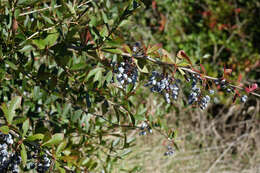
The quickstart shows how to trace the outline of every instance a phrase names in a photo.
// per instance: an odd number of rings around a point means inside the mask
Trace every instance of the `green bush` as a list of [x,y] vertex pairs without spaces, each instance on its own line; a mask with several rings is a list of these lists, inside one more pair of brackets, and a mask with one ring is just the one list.
[[[257,47],[251,43],[252,39],[257,41],[256,30],[252,37],[244,38],[243,31],[249,28],[254,32],[251,21],[247,19],[247,15],[252,7],[251,3],[241,2],[241,6],[246,4],[246,8],[240,12],[234,10],[242,7],[229,6],[222,0],[220,5],[210,1],[197,2],[191,0],[182,2],[162,1],[148,1],[143,4],[140,0],[116,1],[104,0],[76,1],[62,0],[52,1],[20,0],[12,1],[2,0],[0,4],[0,17],[1,21],[0,30],[0,97],[1,101],[0,122],[0,139],[1,147],[5,148],[2,141],[7,141],[8,158],[13,161],[9,165],[2,160],[1,171],[19,170],[28,171],[32,168],[39,172],[96,171],[112,172],[114,164],[128,156],[136,138],[127,136],[131,130],[139,130],[141,135],[156,130],[177,147],[173,141],[176,135],[176,131],[168,127],[164,114],[176,109],[174,101],[165,102],[163,96],[154,95],[158,108],[154,114],[149,114],[149,109],[145,98],[150,96],[149,89],[143,87],[151,75],[152,71],[156,70],[163,74],[162,81],[166,75],[171,79],[171,84],[177,84],[184,88],[183,100],[178,100],[183,107],[188,107],[188,101],[185,97],[189,95],[190,82],[186,85],[185,77],[189,78],[197,72],[191,71],[194,67],[199,70],[197,78],[202,78],[201,82],[209,80],[210,87],[215,86],[204,73],[217,77],[217,71],[223,67],[224,63],[235,72],[229,79],[234,81],[240,72],[253,69],[250,77],[255,78],[253,64],[257,62],[259,56]],[[116,76],[121,65],[125,68],[130,68],[128,75],[134,75],[128,81],[121,85]],[[208,86],[203,86],[203,95],[208,94]],[[172,56],[182,49],[186,51],[180,51],[178,57]],[[216,27],[212,26],[212,20],[216,20]],[[242,65],[232,66],[239,61]],[[257,57],[249,60],[248,56]],[[136,40],[142,42],[135,45]],[[185,52],[191,57],[185,57]],[[179,84],[178,79],[185,85]],[[215,63],[221,64],[219,68]],[[239,20],[234,23],[234,18]],[[200,106],[200,102],[194,105]],[[200,67],[202,63],[206,65]],[[240,57],[236,59],[231,57]]]

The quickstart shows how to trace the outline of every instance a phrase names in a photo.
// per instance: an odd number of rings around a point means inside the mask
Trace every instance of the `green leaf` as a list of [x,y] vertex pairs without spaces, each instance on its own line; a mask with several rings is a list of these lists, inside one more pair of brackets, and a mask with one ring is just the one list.
[[42,14],[43,19],[48,23],[53,25],[54,24],[52,20],[49,18],[43,15]]
[[58,172],[62,173],[66,173],[66,170],[61,167],[60,163],[56,160],[55,163],[55,168],[59,170]]
[[128,45],[126,44],[123,45],[123,46],[126,51],[131,55],[132,55],[132,51]]
[[0,126],[0,131],[5,134],[8,134],[9,132],[9,127],[7,126],[2,126],[1,128]]
[[143,66],[143,68],[140,67],[138,63],[138,60],[134,59],[134,61],[139,71],[143,73],[149,73],[149,72],[146,66]]
[[63,3],[65,4],[65,8],[66,6],[67,8],[71,14],[75,17],[76,17],[76,12],[74,8],[71,4],[67,3]]
[[27,153],[24,145],[22,142],[21,147],[21,157],[24,165],[26,165],[27,159]]
[[87,80],[94,75],[96,75],[99,71],[103,71],[104,69],[100,67],[98,67],[94,69],[89,72],[86,79]]
[[108,19],[105,13],[103,12],[105,11],[101,11],[102,17],[104,21],[104,23],[108,23]]
[[53,135],[52,138],[43,144],[41,145],[43,146],[47,146],[56,145],[60,143],[64,138],[64,134],[62,133],[57,133]]
[[16,118],[12,123],[14,125],[21,124],[28,118],[24,117],[18,117],[20,118]]
[[38,49],[42,50],[43,48],[44,50],[46,45],[44,40],[40,39],[34,39],[36,40],[32,40],[32,43],[38,47]]
[[44,138],[44,135],[39,133],[39,134],[32,135],[25,139],[27,141],[41,140]]
[[1,108],[8,123],[10,123],[10,114],[8,109],[6,103],[3,103],[1,106]]
[[185,73],[182,69],[178,68],[178,70],[181,74],[182,76],[186,74]]
[[181,67],[190,66],[190,63],[189,63],[185,61],[180,61],[182,62],[178,62],[177,65],[177,66]]
[[176,63],[173,59],[171,55],[167,50],[163,49],[161,49],[162,51],[163,56],[162,57],[162,62],[165,62],[169,64],[175,64]]
[[131,149],[127,149],[125,150],[124,150],[120,156],[123,157],[131,153],[133,151]]
[[14,113],[15,110],[21,106],[21,102],[22,98],[23,97],[17,96],[15,97],[11,100],[11,102],[9,108],[12,113]]
[[42,96],[42,94],[39,86],[34,86],[33,93],[33,99],[34,101],[39,100]]
[[56,150],[56,155],[59,155],[64,148],[65,148],[67,144],[68,143],[64,141],[62,142],[58,145],[58,146]]
[[102,76],[102,71],[98,70],[100,71],[97,71],[97,73],[95,75],[93,82],[98,81],[100,81]]
[[5,59],[5,63],[9,65],[13,70],[18,70],[18,69],[14,63],[10,61],[6,60]]
[[107,28],[108,27],[102,27],[102,29],[100,31],[100,35],[104,38],[108,36],[109,32]]
[[156,51],[161,48],[161,44],[157,44],[153,46],[149,48],[148,47],[147,54],[150,54]]
[[46,44],[50,47],[54,45],[57,40],[59,36],[58,32],[55,31],[54,33],[50,33],[45,39]]
[[61,117],[62,115],[62,117],[66,117],[66,116],[69,112],[71,108],[71,104],[66,104],[64,108],[63,109]]
[[32,50],[33,50],[33,49],[32,45],[25,45],[24,47],[19,50],[19,52],[28,52]]
[[13,98],[9,104],[8,108],[7,106],[4,102],[1,107],[4,113],[4,115],[6,119],[9,124],[12,124],[13,119],[15,116],[15,110],[20,107],[22,98],[23,97],[17,96]]
[[23,138],[26,134],[29,128],[29,119],[28,119],[23,123],[22,130],[23,128],[23,132],[22,136]]
[[145,73],[149,73],[149,72],[146,66],[145,66],[142,68],[138,67],[140,66],[138,64],[137,66],[140,72]]
[[113,75],[112,71],[109,71],[106,75],[105,80],[108,82],[106,83],[110,83],[111,79],[112,81]]
[[56,30],[52,33],[48,33],[48,36],[46,38],[42,39],[36,39],[32,40],[32,43],[38,47],[38,49],[43,50],[41,49],[45,49],[46,46],[50,47],[54,45],[57,40],[59,36],[59,35],[56,31]]
[[143,121],[146,120],[145,116],[142,115],[144,114],[136,114],[135,117],[136,121],[137,120]]
[[77,63],[79,64],[74,64],[71,68],[71,70],[81,70],[86,68],[87,66],[87,64],[85,63]]
[[166,55],[165,54],[162,58],[162,62],[164,62],[170,64],[175,64],[174,60]]

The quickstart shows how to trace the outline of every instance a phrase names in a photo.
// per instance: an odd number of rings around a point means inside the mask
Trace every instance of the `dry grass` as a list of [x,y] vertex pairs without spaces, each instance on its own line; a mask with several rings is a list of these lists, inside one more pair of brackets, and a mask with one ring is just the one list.
[[[134,152],[129,156],[127,160],[121,162],[116,172],[122,172],[121,168],[132,168],[132,165],[138,165],[140,169],[132,172],[155,173],[166,173],[177,172],[186,173],[205,172],[209,173],[213,172],[230,173],[237,172],[252,173],[256,173],[260,172],[260,116],[259,112],[260,100],[249,100],[247,104],[243,105],[239,104],[236,105],[226,104],[230,106],[217,105],[213,105],[206,111],[201,111],[198,109],[192,109],[188,108],[184,110],[178,104],[176,109],[182,110],[181,113],[172,112],[166,115],[167,121],[169,125],[178,131],[178,137],[176,140],[179,150],[171,157],[163,156],[168,144],[164,137],[157,133],[143,137],[138,135],[136,131],[137,141],[137,145],[133,148]],[[156,101],[149,99],[149,106],[156,108]],[[152,108],[151,113],[156,112]]]

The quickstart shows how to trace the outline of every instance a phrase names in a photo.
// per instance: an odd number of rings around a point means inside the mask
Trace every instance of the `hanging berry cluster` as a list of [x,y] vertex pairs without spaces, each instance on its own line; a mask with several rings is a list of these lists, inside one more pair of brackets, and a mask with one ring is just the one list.
[[171,146],[167,146],[167,150],[164,154],[164,156],[170,156],[174,155],[174,151],[172,147]]
[[[4,134],[0,132],[0,172],[2,173],[3,172],[4,173],[9,171],[13,173],[19,173],[20,171],[19,166],[21,169],[21,161],[20,152],[18,151],[12,151],[12,146],[14,142],[11,134]],[[47,156],[46,154],[41,154],[37,148],[33,147],[31,147],[27,154],[27,162],[23,170],[26,171],[32,170],[36,168],[37,173],[44,173],[48,171],[50,167],[51,163],[51,161]]]
[[44,154],[39,158],[39,162],[37,164],[37,169],[36,169],[39,173],[43,173],[49,170],[51,164],[51,160],[48,158],[46,154]]
[[[191,82],[191,87],[192,85],[191,91],[188,97],[188,104],[193,104],[197,102],[199,106],[202,110],[206,108],[208,105],[210,101],[210,96],[208,95],[203,96],[201,92],[201,90],[199,86],[198,87],[198,82],[199,80],[202,84],[202,80],[200,76],[199,75],[191,74],[190,73],[190,77],[189,79]],[[214,90],[210,91],[214,93]]]
[[144,121],[141,125],[140,130],[141,130],[139,134],[141,136],[143,136],[147,134],[147,130],[149,133],[152,133],[152,130],[150,126],[145,122]]
[[145,84],[146,87],[150,87],[151,92],[156,92],[162,94],[164,97],[166,102],[169,103],[174,100],[177,100],[179,93],[179,85],[178,87],[179,80],[177,80],[167,74],[163,74],[155,71],[153,71],[151,77],[150,75],[149,80],[147,84]]
[[[203,75],[202,76],[200,72],[194,71],[188,68],[184,68],[184,76],[187,81],[191,83],[191,89],[188,95],[188,104],[192,105],[195,104],[203,110],[207,107],[211,100],[211,98],[214,94],[214,90],[208,87],[208,83],[212,83],[219,90],[229,93],[233,93],[237,89],[227,81],[224,77],[219,79]],[[167,65],[163,67],[169,67],[170,64],[165,63],[154,60],[146,54],[146,48],[142,46],[140,42],[136,42],[132,47],[132,55],[124,54],[123,57],[123,61],[116,63],[112,63],[113,71],[116,80],[121,88],[125,88],[129,84],[133,84],[134,89],[136,84],[138,76],[138,70],[137,65],[134,61],[133,58],[141,59],[145,59],[151,61],[155,63]],[[152,71],[151,75],[144,87],[149,87],[151,92],[155,92],[161,94],[164,98],[167,103],[172,103],[177,100],[179,95],[181,81],[168,73],[166,72],[168,68],[164,68],[164,73],[160,73],[156,71]],[[247,95],[241,95],[236,92],[234,96],[239,96],[242,103],[245,103],[247,99]],[[179,54],[191,64],[191,60],[187,56],[184,51],[179,51],[178,56]],[[258,87],[253,87],[248,89],[252,90]],[[214,101],[218,99],[215,96]],[[177,69],[179,67],[173,66]]]
[[0,132],[0,172],[5,172],[10,171],[14,173],[18,173],[19,171],[19,165],[21,162],[21,158],[17,152],[9,151],[10,150],[13,143],[13,139],[11,134],[4,134]]
[[138,78],[138,71],[136,65],[134,63],[131,58],[125,57],[124,57],[123,61],[117,64],[118,63],[112,63],[114,76],[115,76],[117,80],[119,85],[121,88],[125,88],[128,84],[133,84],[134,87],[136,83]]

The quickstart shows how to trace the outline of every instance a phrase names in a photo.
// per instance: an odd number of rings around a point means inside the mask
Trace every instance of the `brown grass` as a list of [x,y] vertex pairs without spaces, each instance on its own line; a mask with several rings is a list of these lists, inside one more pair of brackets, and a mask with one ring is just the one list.
[[[260,172],[260,115],[259,113],[260,101],[252,97],[246,104],[232,104],[227,100],[228,105],[211,105],[205,112],[198,109],[192,109],[189,107],[185,109],[180,105],[176,105],[176,109],[165,116],[169,126],[177,130],[179,135],[175,140],[180,149],[175,151],[175,155],[168,157],[163,155],[166,150],[167,140],[161,135],[155,132],[151,135],[138,137],[138,131],[133,135],[137,135],[137,144],[133,149],[134,152],[129,156],[127,160],[121,162],[117,168],[117,172],[122,172],[120,168],[132,168],[134,164],[140,166],[140,170],[134,172],[152,173],[164,173],[179,172],[184,173],[205,172],[209,173],[213,172],[230,173],[237,172],[252,173],[256,173]],[[151,108],[150,113],[155,114],[158,105],[154,99],[147,99]],[[178,109],[181,110],[177,115]]]

